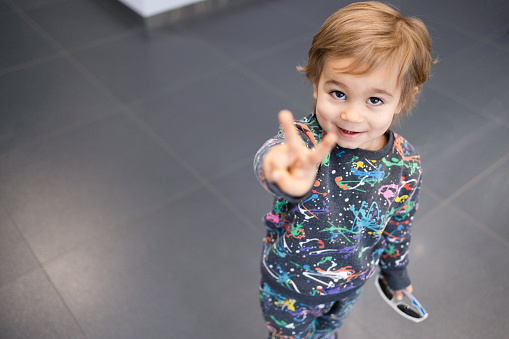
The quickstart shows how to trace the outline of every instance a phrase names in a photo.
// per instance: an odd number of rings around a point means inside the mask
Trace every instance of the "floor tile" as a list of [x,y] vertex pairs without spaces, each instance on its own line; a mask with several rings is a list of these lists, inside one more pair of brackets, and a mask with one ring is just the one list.
[[308,59],[308,51],[311,45],[311,37],[300,39],[282,49],[269,54],[266,56],[253,61],[246,64],[246,69],[260,78],[271,87],[273,93],[278,93],[281,100],[280,109],[288,109],[292,111],[297,118],[305,116],[313,111],[313,86],[307,79],[304,74],[297,71],[297,66],[306,66]]
[[[251,163],[256,150],[277,131],[277,111],[290,108],[298,118],[312,110],[312,88],[294,68],[306,62],[311,39],[328,16],[351,1],[321,0],[260,1],[181,25],[145,30],[139,17],[116,0],[0,0],[0,81],[0,258],[0,337],[17,338],[233,338],[260,339],[267,336],[258,305],[259,260],[264,232],[261,217],[271,208],[272,198],[255,179]],[[396,129],[420,151],[424,168],[424,183],[414,225],[409,269],[417,296],[431,314],[423,324],[413,324],[391,311],[370,281],[339,334],[351,338],[505,338],[509,332],[505,308],[509,300],[506,292],[508,249],[506,194],[509,116],[504,100],[508,93],[509,3],[505,0],[468,1],[458,0],[393,0],[404,15],[419,16],[428,26],[433,40],[434,54],[439,60],[412,116]]]
[[44,262],[82,243],[111,230],[119,224],[162,202],[167,198],[189,189],[195,184],[194,179],[169,156],[160,149],[134,126],[120,117],[116,116],[102,122],[85,127],[69,135],[64,135],[28,149],[5,156],[0,164],[0,198],[40,261]]
[[259,240],[212,195],[204,190],[190,195],[182,195],[153,214],[134,223],[124,225],[119,232],[109,234],[89,246],[84,247],[48,265],[47,269],[51,278],[90,338],[163,338],[233,338],[239,336],[247,338],[260,338],[264,331],[257,300],[258,262]]
[[[419,97],[419,101],[412,111],[410,116],[402,118],[400,126],[395,126],[394,130],[410,141],[421,155],[423,164],[436,163],[437,155],[444,153],[448,149],[455,146],[460,140],[467,139],[473,134],[484,126],[491,123],[489,119],[480,115],[476,111],[464,106],[437,90],[425,85],[423,90]],[[431,79],[429,85],[433,83],[436,79]]]
[[509,200],[509,173],[507,169],[508,160],[495,169],[466,191],[453,202],[453,204],[482,224],[504,238],[507,243],[509,243],[509,230],[506,223],[509,219],[509,211],[506,204]]
[[23,10],[27,10],[32,9],[39,7],[48,6],[68,1],[73,1],[71,0],[16,0],[16,5]]
[[354,338],[373,339],[377,338],[375,333],[374,336],[367,327],[363,318],[350,314],[345,320],[341,328],[337,332],[338,337],[350,338]]
[[[501,101],[506,97],[509,90],[509,86],[507,79],[509,76],[509,66],[505,61],[509,54],[498,49],[483,44],[479,44],[477,49],[471,51],[455,57],[454,60],[446,60],[436,65],[435,71],[437,75],[433,82],[446,93],[450,93],[458,101],[464,105],[479,112],[481,114],[484,112],[495,113],[494,108],[500,108]],[[509,116],[506,111],[496,111],[505,117]]]
[[22,19],[16,15],[5,15],[0,18],[0,32],[3,32],[0,36],[0,44],[2,48],[0,52],[0,71],[4,69],[35,60],[50,55],[55,54],[56,50],[46,41],[40,36]]
[[168,144],[174,146],[178,153],[204,176],[209,177],[248,157],[253,156],[265,141],[278,132],[277,112],[281,109],[281,101],[267,90],[259,86],[238,70],[224,73],[212,78],[203,80],[193,85],[153,98],[134,108],[140,118],[144,121]]
[[30,247],[3,208],[0,208],[0,256],[2,259],[0,262],[0,287],[33,270],[39,267],[39,263],[31,251]]
[[118,104],[93,86],[86,78],[64,59],[60,58],[5,74],[0,75],[0,91],[2,98],[0,102],[0,115],[2,123],[0,125],[0,154],[20,146],[36,142],[45,137],[53,135],[64,129],[95,119],[105,116]]
[[[431,21],[425,21],[423,20],[427,27],[432,43],[432,50],[433,52],[432,57],[440,63],[441,62],[449,58],[454,58],[457,54],[461,54],[467,49],[475,45],[477,41],[475,40],[465,32],[454,29],[447,25]],[[434,70],[435,66],[432,70],[432,78],[436,72]]]
[[[507,272],[490,269],[495,265],[500,268],[509,264],[508,247],[496,241],[490,236],[450,209],[443,208],[433,216],[418,223],[413,233],[411,261],[409,268],[414,287],[414,294],[430,314],[428,319],[419,324],[415,324],[398,315],[382,300],[371,281],[367,283],[357,306],[352,312],[352,316],[370,320],[366,326],[375,337],[410,338],[499,338],[508,332],[509,328],[504,320],[504,310],[509,298],[504,292],[505,282],[508,278]],[[475,309],[475,314],[467,311]]]
[[493,43],[499,48],[507,52],[509,52],[509,30],[506,30],[508,31],[502,33],[498,36],[492,40],[492,44]]
[[15,13],[12,9],[5,1],[6,0],[1,0],[0,3],[0,18],[10,15],[14,15]]
[[304,0],[280,0],[274,2],[274,6],[278,8],[278,10],[282,11],[292,17],[297,18],[304,24],[310,28],[310,39],[316,33],[329,16],[331,16],[334,12],[347,5],[357,1],[345,0],[341,1],[333,0],[322,0],[318,3]]
[[125,102],[131,102],[166,89],[179,86],[183,83],[187,83],[191,79],[200,79],[205,74],[227,67],[226,63],[207,49],[207,45],[196,39],[163,31],[149,34],[140,33],[126,37],[108,44],[77,52],[73,55],[114,94]]
[[273,9],[270,2],[263,1],[255,6],[249,6],[245,9],[240,9],[226,15],[213,18],[205,21],[201,24],[195,25],[186,28],[185,32],[195,37],[206,41],[220,50],[231,58],[238,61],[248,57],[252,54],[272,48],[293,38],[301,36],[310,32],[310,28],[299,20],[292,17],[281,11]]
[[0,287],[0,332],[3,338],[25,338],[29,339],[44,338],[64,339],[73,338],[86,338],[76,322],[68,311],[44,273],[40,269],[24,276],[14,283]]
[[263,188],[256,178],[253,170],[252,159],[243,165],[233,172],[229,172],[221,177],[212,181],[213,184],[217,189],[220,192],[232,202],[237,210],[249,221],[253,228],[253,230],[259,234],[259,240],[263,237],[265,232],[265,228],[261,218],[271,210],[273,201],[273,196]]
[[400,8],[403,12],[423,18],[426,22],[427,20],[445,24],[456,29],[456,30],[466,32],[473,36],[480,38],[502,31],[507,27],[507,16],[509,13],[509,7],[506,1],[502,0],[492,0],[484,2],[472,1],[452,0],[448,1],[432,0],[424,2],[417,0],[412,0],[408,1],[402,1]]
[[[33,9],[27,10],[27,14],[47,33],[65,49],[75,48],[92,42],[98,40],[124,33],[127,31],[143,27],[143,21],[140,16],[131,11],[121,3],[115,3],[108,1],[87,0],[85,1],[72,1],[58,2]],[[93,21],[93,25],[89,24]]]
[[456,143],[436,154],[437,155],[424,164],[424,169],[426,172],[426,184],[429,188],[443,197],[448,197],[463,186],[468,183],[507,153],[507,146],[509,143],[509,136],[507,132],[507,127],[498,125],[493,122],[489,122],[470,134],[458,140]]

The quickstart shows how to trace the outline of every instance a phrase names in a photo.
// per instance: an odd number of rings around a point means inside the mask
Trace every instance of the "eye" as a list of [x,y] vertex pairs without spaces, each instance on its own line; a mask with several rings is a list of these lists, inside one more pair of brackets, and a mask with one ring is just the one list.
[[375,97],[371,97],[368,99],[368,103],[372,105],[379,105],[383,104],[383,100],[379,98]]
[[346,99],[346,95],[343,92],[339,91],[333,91],[330,93],[333,98],[342,100]]

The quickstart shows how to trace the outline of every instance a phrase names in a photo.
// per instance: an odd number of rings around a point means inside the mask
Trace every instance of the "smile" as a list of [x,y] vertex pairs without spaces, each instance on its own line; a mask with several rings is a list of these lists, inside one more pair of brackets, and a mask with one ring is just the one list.
[[359,132],[351,131],[338,127],[337,128],[337,129],[342,136],[350,138],[355,137],[359,135],[365,133],[363,132]]

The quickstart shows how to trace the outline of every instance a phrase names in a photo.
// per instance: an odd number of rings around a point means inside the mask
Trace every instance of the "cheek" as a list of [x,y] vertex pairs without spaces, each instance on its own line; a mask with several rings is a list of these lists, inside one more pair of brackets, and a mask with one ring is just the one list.
[[317,102],[316,108],[316,112],[318,117],[325,123],[329,123],[334,120],[336,112],[336,111],[333,106],[327,102],[325,102],[322,100]]
[[316,111],[317,119],[319,123],[322,128],[328,131],[330,129],[331,123],[333,120],[333,116],[330,111],[331,110],[324,109],[326,108],[322,105],[317,105],[316,107]]
[[392,123],[394,114],[390,114],[385,113],[387,114],[382,114],[378,115],[372,119],[371,120],[371,125],[373,129],[382,130],[386,131],[387,130],[388,130]]

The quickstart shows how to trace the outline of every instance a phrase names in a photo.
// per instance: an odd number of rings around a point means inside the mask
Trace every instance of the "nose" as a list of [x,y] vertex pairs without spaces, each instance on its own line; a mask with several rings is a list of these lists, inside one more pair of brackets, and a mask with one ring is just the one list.
[[341,119],[342,119],[349,122],[355,123],[359,123],[364,121],[364,117],[362,113],[362,110],[358,105],[352,104],[344,107],[344,108],[340,115]]

